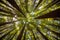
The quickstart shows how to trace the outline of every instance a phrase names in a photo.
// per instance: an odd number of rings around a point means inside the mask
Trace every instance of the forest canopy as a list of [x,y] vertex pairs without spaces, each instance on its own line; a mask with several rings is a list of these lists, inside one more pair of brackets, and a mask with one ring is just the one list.
[[60,0],[0,0],[0,40],[60,40]]

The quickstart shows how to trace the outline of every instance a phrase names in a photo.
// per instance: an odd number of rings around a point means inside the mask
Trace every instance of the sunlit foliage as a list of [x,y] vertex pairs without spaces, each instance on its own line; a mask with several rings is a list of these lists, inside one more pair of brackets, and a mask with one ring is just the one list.
[[[0,40],[60,40],[60,16],[57,16],[60,14],[59,9],[60,11],[60,0],[0,0]],[[45,15],[46,14],[48,15]]]

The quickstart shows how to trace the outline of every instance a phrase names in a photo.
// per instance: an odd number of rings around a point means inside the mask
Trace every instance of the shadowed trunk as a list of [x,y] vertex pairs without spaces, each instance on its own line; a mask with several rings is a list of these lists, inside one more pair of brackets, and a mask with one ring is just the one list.
[[21,9],[22,8],[18,8],[20,7],[16,4],[15,0],[6,0],[14,7],[24,15],[25,18],[26,16],[25,15]]
[[6,38],[6,34],[7,35],[15,29],[15,28],[9,31],[9,32],[5,34],[1,37],[0,36],[0,40],[2,40],[5,36]]
[[48,39],[38,28],[39,27],[36,28],[38,32],[42,35],[45,40],[49,40]]
[[5,24],[10,24],[15,22],[17,21],[13,21],[11,22],[6,22],[0,23],[0,26],[7,25]]
[[56,9],[58,10],[53,11],[41,16],[36,17],[35,19],[39,19],[48,18],[60,18],[60,9]]
[[21,40],[25,29],[25,23],[24,25],[17,39],[17,40]]
[[36,10],[36,9],[43,0],[39,0],[39,1],[34,10]]

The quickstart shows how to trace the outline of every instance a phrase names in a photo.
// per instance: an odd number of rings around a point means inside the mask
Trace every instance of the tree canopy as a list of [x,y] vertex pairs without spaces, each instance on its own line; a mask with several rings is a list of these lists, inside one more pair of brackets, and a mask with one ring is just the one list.
[[0,0],[0,40],[60,40],[60,0]]

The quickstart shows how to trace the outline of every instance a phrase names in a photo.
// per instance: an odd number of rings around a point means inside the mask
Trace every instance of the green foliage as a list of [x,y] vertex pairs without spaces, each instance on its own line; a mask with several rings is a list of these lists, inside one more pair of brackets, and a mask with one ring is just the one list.
[[0,40],[60,40],[60,10],[59,12],[60,8],[60,1],[58,0],[0,0]]

